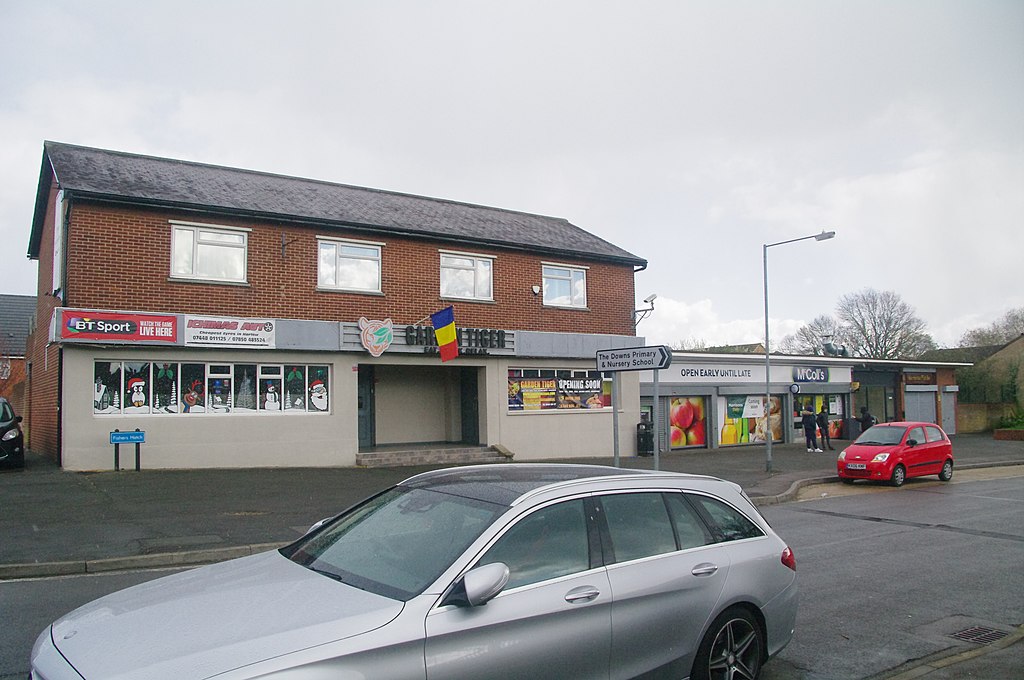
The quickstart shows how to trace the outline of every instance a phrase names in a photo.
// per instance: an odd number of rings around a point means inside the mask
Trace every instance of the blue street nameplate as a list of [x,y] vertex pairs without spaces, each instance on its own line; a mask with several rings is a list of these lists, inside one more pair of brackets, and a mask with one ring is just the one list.
[[135,443],[145,443],[145,431],[127,431],[125,432],[110,432],[110,444]]

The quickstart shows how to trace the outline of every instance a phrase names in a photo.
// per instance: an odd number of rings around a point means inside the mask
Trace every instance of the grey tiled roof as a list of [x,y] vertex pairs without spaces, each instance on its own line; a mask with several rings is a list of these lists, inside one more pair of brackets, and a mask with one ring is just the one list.
[[36,296],[8,295],[0,295],[0,353],[10,356],[25,357],[27,339],[31,318],[36,312]]
[[[562,219],[445,200],[251,171],[51,142],[45,142],[39,193],[48,188],[49,164],[53,169],[60,187],[78,196],[288,220],[297,220],[330,226],[360,229],[383,234],[400,234],[472,244],[525,249],[642,266],[646,261]],[[29,253],[36,257],[43,219],[38,201]]]
[[1003,345],[981,346],[938,349],[926,351],[915,359],[919,361],[932,361],[977,363],[987,358],[1002,349]]

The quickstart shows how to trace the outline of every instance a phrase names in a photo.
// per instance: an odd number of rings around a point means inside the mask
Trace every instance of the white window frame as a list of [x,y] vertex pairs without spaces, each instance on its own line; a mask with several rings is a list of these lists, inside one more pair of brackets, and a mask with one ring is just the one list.
[[[476,253],[446,250],[439,250],[439,259],[440,271],[439,290],[442,298],[462,299],[480,301],[493,301],[494,287],[494,265],[495,256]],[[469,296],[462,296],[444,292],[445,271],[473,271],[474,275],[473,294]],[[490,279],[489,284],[490,295],[485,296],[478,293],[478,277],[483,270],[480,265],[483,261],[488,263],[487,270]],[[473,260],[472,267],[445,264],[445,257]]]
[[[380,242],[364,241],[329,237],[325,236],[317,236],[317,287],[321,290],[342,291],[364,293],[381,293],[383,273],[382,268],[382,249],[385,244]],[[320,253],[323,245],[335,246],[335,271],[337,280],[337,273],[340,269],[339,264],[342,260],[355,260],[376,262],[377,270],[377,288],[365,288],[343,285],[337,281],[333,284],[324,282],[320,268]],[[348,255],[342,256],[340,252],[340,246],[348,245],[376,250],[376,257],[366,257],[355,255]]]
[[[171,278],[190,280],[235,283],[247,283],[248,238],[249,228],[180,221],[171,220],[171,250],[170,273]],[[215,246],[223,249],[242,250],[242,273],[240,278],[234,278],[210,276],[197,272],[199,257],[199,245]],[[178,243],[176,236],[178,231],[192,231],[191,272],[175,272],[175,265]],[[241,236],[241,244],[235,244],[212,240],[208,241],[201,238],[202,232],[207,232],[220,235]]]
[[[543,300],[544,306],[574,309],[588,309],[587,272],[590,267],[552,262],[542,262]],[[570,301],[569,305],[552,303],[548,301],[548,279],[563,281],[569,281]],[[577,274],[582,275],[583,285],[583,294],[582,301],[576,298],[573,284]],[[559,274],[550,270],[565,270],[566,274]]]

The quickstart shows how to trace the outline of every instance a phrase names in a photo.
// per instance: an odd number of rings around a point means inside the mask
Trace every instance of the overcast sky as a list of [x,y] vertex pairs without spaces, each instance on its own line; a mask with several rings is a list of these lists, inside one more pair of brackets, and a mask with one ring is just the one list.
[[835,229],[836,239],[783,245],[769,249],[771,332],[773,343],[821,314],[833,313],[839,296],[869,287],[896,292],[917,311],[940,346],[954,345],[962,334],[1024,304],[1024,3],[1019,0],[693,1],[404,2],[0,0],[0,293],[35,294],[36,266],[26,254],[43,143],[52,140],[425,195],[565,218],[650,262],[636,277],[637,301],[657,292],[656,310],[637,330],[651,344],[703,339],[709,345],[760,341],[763,337],[762,245]]

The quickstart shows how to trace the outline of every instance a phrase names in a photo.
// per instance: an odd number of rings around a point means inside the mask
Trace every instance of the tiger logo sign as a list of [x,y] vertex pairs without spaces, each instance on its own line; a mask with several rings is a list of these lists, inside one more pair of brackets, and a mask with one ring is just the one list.
[[389,318],[382,320],[369,320],[361,316],[358,322],[360,330],[361,345],[374,357],[379,357],[387,350],[393,340],[393,321]]

